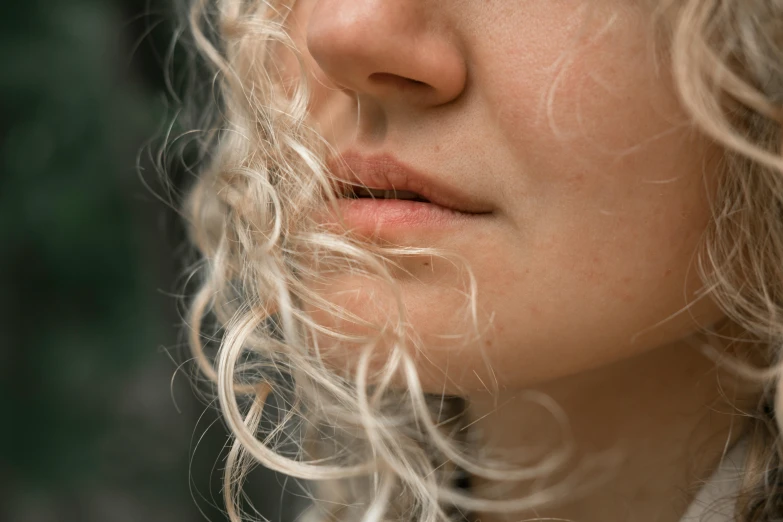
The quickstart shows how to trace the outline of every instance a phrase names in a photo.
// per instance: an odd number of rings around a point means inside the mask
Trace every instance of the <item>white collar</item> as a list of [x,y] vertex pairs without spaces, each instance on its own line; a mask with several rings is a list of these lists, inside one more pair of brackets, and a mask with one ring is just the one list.
[[689,507],[681,522],[730,522],[734,520],[734,511],[737,494],[739,490],[743,468],[747,454],[747,444],[746,440],[741,440],[725,454],[718,467],[706,484],[702,487]]

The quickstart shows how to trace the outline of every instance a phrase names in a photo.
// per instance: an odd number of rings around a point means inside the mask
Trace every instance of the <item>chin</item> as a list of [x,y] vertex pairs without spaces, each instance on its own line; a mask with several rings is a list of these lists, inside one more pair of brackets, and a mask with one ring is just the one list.
[[[492,379],[491,372],[486,368],[482,351],[494,344],[491,317],[480,313],[474,319],[471,309],[469,286],[454,279],[443,276],[428,278],[426,273],[414,274],[409,272],[394,278],[393,285],[356,275],[347,275],[331,278],[329,285],[319,285],[318,294],[329,306],[310,307],[307,311],[315,322],[333,334],[319,334],[318,343],[325,362],[337,372],[346,375],[353,375],[363,349],[369,344],[374,345],[370,374],[377,373],[394,349],[404,343],[404,348],[414,359],[425,392],[461,395],[476,387],[482,387],[481,380]],[[405,386],[401,377],[396,382],[401,386]],[[341,315],[333,310],[343,310]]]
[[[402,338],[407,353],[414,357],[424,391],[466,396],[535,387],[543,383],[617,362],[681,340],[716,322],[723,315],[711,300],[705,299],[692,303],[687,313],[674,314],[688,304],[683,302],[681,293],[659,285],[655,288],[643,287],[637,291],[652,298],[631,305],[615,296],[611,287],[579,286],[574,282],[504,276],[500,270],[476,270],[475,314],[471,302],[470,283],[466,270],[443,259],[411,257],[405,258],[389,283],[349,274],[335,276],[317,289],[319,296],[336,309],[346,312],[342,317],[325,307],[307,310],[316,322],[337,335],[323,335],[318,339],[325,361],[336,370],[352,375],[363,349],[369,342],[377,343],[371,368],[379,370]],[[474,263],[478,269],[487,265]]]

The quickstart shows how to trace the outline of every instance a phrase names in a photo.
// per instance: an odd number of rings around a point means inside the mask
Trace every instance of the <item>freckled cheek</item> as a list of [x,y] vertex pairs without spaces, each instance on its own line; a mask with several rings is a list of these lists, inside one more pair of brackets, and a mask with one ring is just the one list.
[[[561,217],[563,225],[556,225],[521,247],[519,257],[526,256],[526,270],[533,274],[524,285],[535,285],[534,295],[561,296],[566,288],[569,295],[579,296],[581,304],[610,305],[616,303],[635,304],[656,295],[663,301],[671,303],[673,299],[681,299],[687,280],[694,275],[692,261],[699,244],[702,228],[698,223],[689,224],[678,220],[678,206],[667,208],[646,208],[638,203],[639,212],[622,219],[593,215],[577,210],[570,216]],[[575,225],[568,226],[569,221]]]
[[[493,71],[492,81],[483,86],[493,108],[497,126],[511,144],[530,154],[538,155],[567,153],[573,156],[580,155],[590,159],[597,154],[616,155],[655,139],[685,120],[670,78],[658,71],[646,47],[639,43],[645,39],[637,35],[616,35],[595,46],[583,46],[569,51],[569,42],[544,49],[537,57],[520,56],[520,62],[511,67],[508,62],[491,61],[486,70]],[[571,61],[562,58],[570,53],[575,53]]]
[[[522,97],[527,100],[524,104],[510,100],[497,114],[497,127],[518,156],[526,163],[553,164],[563,163],[571,167],[563,172],[574,171],[577,167],[588,168],[603,167],[596,162],[615,162],[607,166],[615,167],[627,154],[638,154],[639,147],[660,148],[660,144],[654,141],[657,137],[671,131],[672,125],[650,114],[651,108],[643,103],[628,103],[618,105],[617,100],[606,100],[606,93],[598,91],[580,90],[575,86],[561,91],[555,99],[547,101],[544,85]],[[547,172],[535,171],[549,176],[557,172]]]

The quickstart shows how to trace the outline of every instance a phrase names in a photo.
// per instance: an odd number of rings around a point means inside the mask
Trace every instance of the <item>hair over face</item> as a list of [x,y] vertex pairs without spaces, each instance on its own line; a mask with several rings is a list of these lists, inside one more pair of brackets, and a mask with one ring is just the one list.
[[[447,520],[451,509],[506,511],[535,508],[569,492],[576,483],[558,484],[529,497],[499,501],[474,497],[454,486],[454,469],[489,479],[518,480],[547,476],[568,457],[565,451],[520,468],[472,453],[461,423],[461,398],[425,394],[417,371],[420,348],[411,333],[394,275],[403,257],[430,255],[462,268],[466,337],[481,335],[475,308],[476,287],[469,268],[457,256],[437,249],[374,246],[325,228],[312,218],[313,210],[335,205],[331,175],[323,163],[331,147],[307,122],[310,93],[305,67],[285,26],[291,2],[244,0],[195,0],[187,12],[195,51],[215,74],[208,122],[202,121],[204,162],[185,205],[190,234],[203,259],[198,271],[201,284],[189,310],[189,343],[202,372],[216,385],[220,408],[235,439],[225,469],[225,500],[231,521],[245,520],[240,500],[243,477],[255,462],[293,477],[322,484],[314,496],[330,501],[316,504],[309,516],[325,520]],[[766,391],[757,408],[737,517],[742,522],[779,520],[783,515],[783,481],[781,433],[783,394],[776,393],[783,336],[783,50],[783,3],[778,0],[664,0],[650,2],[652,31],[662,67],[670,69],[679,98],[694,127],[722,148],[718,188],[697,264],[708,289],[728,318],[743,329],[742,343],[753,344],[769,369],[756,370],[736,362],[736,371],[764,382]],[[365,278],[384,298],[374,325],[325,299],[320,291],[334,274],[347,272]],[[355,345],[358,362],[344,371],[329,357],[331,344]],[[276,428],[261,431],[262,413],[270,395],[282,406],[273,416]],[[297,61],[299,81],[291,83],[279,68],[282,59]],[[347,330],[326,325],[313,310],[319,310],[357,328]],[[543,397],[531,396],[557,414],[558,410]],[[380,343],[393,347],[378,355]],[[204,114],[204,105],[190,108]]]

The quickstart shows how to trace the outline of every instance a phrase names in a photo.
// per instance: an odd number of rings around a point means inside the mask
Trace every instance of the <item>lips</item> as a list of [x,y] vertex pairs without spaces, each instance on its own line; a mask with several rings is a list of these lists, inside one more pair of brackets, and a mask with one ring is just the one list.
[[359,237],[389,241],[396,244],[416,244],[423,241],[430,245],[437,244],[439,238],[465,232],[466,227],[485,226],[487,218],[492,219],[493,208],[447,177],[419,171],[403,163],[390,154],[363,155],[357,151],[349,151],[330,160],[327,165],[333,177],[333,189],[338,197],[337,206],[314,216],[317,221],[328,226],[336,226],[338,231],[345,230]]
[[[479,200],[468,192],[444,181],[442,177],[422,172],[404,164],[389,154],[363,155],[354,151],[350,151],[329,160],[328,166],[335,178],[335,189],[339,197],[356,197],[357,193],[363,194],[379,194],[383,191],[393,197],[395,192],[401,193],[410,192],[420,196],[417,205],[432,205],[464,214],[487,214],[493,211],[491,206]],[[377,199],[378,202],[387,200]]]

